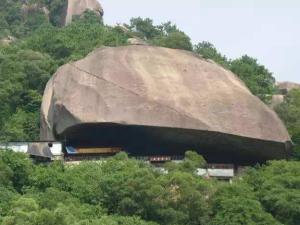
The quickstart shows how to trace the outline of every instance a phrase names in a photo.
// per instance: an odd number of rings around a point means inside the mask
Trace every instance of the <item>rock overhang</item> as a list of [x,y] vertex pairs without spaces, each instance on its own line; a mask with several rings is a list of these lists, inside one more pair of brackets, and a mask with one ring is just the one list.
[[65,141],[66,145],[78,147],[117,147],[122,149],[132,156],[155,156],[160,155],[179,156],[183,156],[185,152],[190,150],[195,151],[202,155],[209,163],[227,163],[239,165],[254,165],[258,163],[263,163],[270,160],[288,159],[291,154],[292,142],[277,142],[266,140],[257,139],[222,133],[211,131],[177,128],[152,126],[130,125],[111,123],[83,123],[68,128],[61,134],[55,138]]
[[[262,160],[285,158],[290,152],[290,138],[283,124],[275,113],[254,96],[250,92],[246,87],[235,75],[216,64],[185,51],[147,46],[129,46],[114,48],[102,48],[94,51],[84,59],[61,67],[48,83],[43,100],[41,138],[54,138],[54,133],[60,138],[74,128],[85,132],[77,127],[89,127],[93,123],[97,128],[95,132],[101,133],[104,124],[115,124],[119,126],[113,126],[117,133],[123,129],[125,134],[129,130],[143,128],[148,134],[144,140],[156,138],[161,145],[169,140],[170,144],[163,147],[175,150],[178,136],[186,144],[177,144],[183,149],[190,147],[201,149],[206,148],[213,152],[219,152],[219,156],[225,157],[220,146],[226,144],[226,152],[234,158],[241,151],[251,152],[244,157],[251,157],[257,161]],[[134,146],[135,139],[133,134],[130,138]],[[174,138],[168,138],[159,139],[166,136]],[[240,142],[245,144],[242,149]],[[202,134],[197,137],[194,133]],[[111,137],[106,139],[111,141]],[[190,141],[194,144],[186,143]],[[119,141],[114,139],[115,143]]]

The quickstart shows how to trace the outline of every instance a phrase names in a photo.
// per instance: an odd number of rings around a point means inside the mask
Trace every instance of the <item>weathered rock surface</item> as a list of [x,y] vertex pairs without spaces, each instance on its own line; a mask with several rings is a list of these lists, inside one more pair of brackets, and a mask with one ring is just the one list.
[[135,37],[136,38],[130,38],[127,40],[128,44],[133,45],[147,45],[149,44],[145,41],[139,38]]
[[277,95],[273,95],[271,100],[271,104],[270,105],[272,109],[273,107],[273,109],[277,106],[284,102],[285,98],[285,95],[279,94],[275,94]]
[[12,36],[7,36],[6,38],[2,38],[0,41],[0,46],[8,46],[12,43],[16,41],[16,38]]
[[65,19],[65,24],[63,25],[66,25],[72,22],[73,15],[74,16],[82,15],[86,10],[90,10],[95,12],[95,13],[99,14],[99,17],[102,17],[104,13],[104,11],[102,7],[98,1],[96,0],[68,0],[68,2]]
[[231,72],[212,62],[206,60],[186,51],[147,46],[128,46],[124,47],[97,49],[82,60],[64,65],[56,73],[48,83],[44,94],[41,112],[41,140],[48,140],[54,139],[65,140],[70,144],[77,145],[101,144],[106,146],[115,145],[125,147],[133,154],[182,154],[183,150],[193,149],[204,155],[211,162],[224,162],[253,163],[264,160],[286,158],[290,151],[291,141],[286,128],[274,112],[256,97],[252,95],[245,85]]
[[294,89],[298,89],[300,88],[300,84],[295,83],[291,82],[278,82],[276,86],[279,92],[278,94],[272,96],[270,107],[273,108],[274,108],[284,102],[287,95],[290,91]]
[[43,5],[35,3],[36,4],[30,4],[29,2],[25,1],[24,1],[21,9],[22,15],[25,18],[29,17],[27,16],[33,13],[39,12],[44,14],[48,20],[49,18],[49,10]]

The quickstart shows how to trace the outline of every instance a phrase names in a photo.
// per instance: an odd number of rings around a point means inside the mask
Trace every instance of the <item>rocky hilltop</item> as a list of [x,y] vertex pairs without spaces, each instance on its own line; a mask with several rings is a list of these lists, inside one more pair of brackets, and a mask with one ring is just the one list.
[[[101,17],[104,15],[104,11],[100,3],[96,0],[65,0],[60,3],[61,4],[60,8],[55,10],[55,16],[60,18],[59,21],[59,25],[64,26],[70,24],[75,16],[81,16],[84,12],[88,10],[92,11]],[[37,3],[33,3],[29,1],[25,0],[26,1],[22,1],[21,13],[24,20],[25,21],[28,16],[34,13],[43,13],[48,20],[50,19],[50,9],[52,5],[49,3],[48,5],[41,2],[37,1]]]
[[[135,151],[148,151],[155,155],[155,150],[162,149],[167,153],[180,151],[187,148],[197,149],[202,154],[209,158],[219,154],[222,159],[248,161],[258,161],[276,158],[284,158],[289,150],[290,142],[290,137],[284,125],[274,112],[256,97],[251,94],[244,84],[231,72],[212,62],[185,51],[149,46],[132,46],[111,48],[107,47],[96,50],[82,60],[64,65],[57,72],[48,83],[44,94],[42,106],[41,135],[42,140],[56,139],[60,140],[66,139],[73,144],[92,143],[106,145],[115,144],[131,148]],[[146,152],[134,152],[142,154]]]
[[102,17],[104,13],[104,11],[102,7],[98,1],[96,0],[68,0],[66,12],[65,16],[65,20],[64,25],[66,25],[72,22],[72,20],[73,16],[77,16],[83,14],[86,10],[90,10],[94,12],[100,16],[98,17]]
[[277,85],[277,87],[280,92],[280,93],[285,94],[286,94],[290,91],[294,89],[300,89],[300,84],[292,82],[279,82]]
[[286,96],[291,90],[296,89],[300,89],[300,84],[292,82],[287,82],[288,81],[284,82],[278,82],[276,86],[276,89],[277,87],[279,93],[275,95],[272,96],[271,107],[273,108],[284,102]]

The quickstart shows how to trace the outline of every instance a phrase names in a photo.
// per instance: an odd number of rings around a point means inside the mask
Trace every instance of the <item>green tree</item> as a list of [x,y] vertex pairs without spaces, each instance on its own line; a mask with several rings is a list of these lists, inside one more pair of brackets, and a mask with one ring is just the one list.
[[5,187],[7,187],[13,184],[12,183],[13,172],[9,166],[7,165],[2,161],[0,161],[0,186]]
[[12,177],[11,176],[10,172],[9,172],[13,186],[16,190],[20,192],[24,186],[28,184],[28,180],[29,176],[32,171],[33,167],[32,163],[26,155],[19,153],[15,153],[11,151],[0,151],[0,162],[6,164],[4,165],[8,166],[7,170],[9,171],[9,170],[13,172]]
[[170,22],[167,22],[157,26],[153,24],[153,20],[146,18],[144,19],[140,17],[136,18],[132,18],[130,21],[130,25],[126,25],[129,29],[131,31],[130,35],[134,37],[135,36],[148,41],[149,43],[154,45],[159,46],[177,49],[182,49],[192,51],[193,48],[191,43],[191,39],[182,31],[177,28],[178,27]]
[[274,92],[275,80],[271,72],[268,71],[268,69],[258,63],[257,60],[246,55],[238,59],[233,60],[230,65],[230,70],[234,73],[238,75],[245,83],[252,93],[257,96],[264,101],[267,102],[270,96],[272,96]]
[[291,91],[290,91],[287,96],[284,102],[276,107],[275,109],[276,111],[287,127],[292,139],[294,142],[296,146],[294,148],[294,156],[296,159],[300,159],[300,91],[299,89],[295,89]]
[[17,110],[17,112],[11,116],[7,122],[5,124],[2,129],[1,135],[1,139],[0,140],[7,142],[18,141],[30,141],[39,140],[39,113],[33,112],[35,113],[29,113],[25,112],[22,110]]
[[168,33],[167,35],[157,38],[153,40],[153,44],[164,47],[176,49],[181,49],[185,50],[192,51],[193,48],[191,43],[191,39],[183,32],[179,31],[175,31],[175,32]]
[[273,218],[271,214],[265,212],[261,204],[256,197],[250,186],[246,184],[238,183],[233,185],[222,185],[213,197],[212,200],[213,215],[212,219],[209,224],[214,225],[241,225],[239,224],[248,225],[280,225],[280,223]]
[[11,202],[14,201],[19,198],[19,196],[13,188],[9,187],[4,187],[1,183],[0,188],[0,223],[1,225],[2,218],[7,215],[9,211],[11,208]]
[[29,50],[21,50],[17,48],[10,48],[9,50],[0,56],[0,99],[2,103],[0,107],[1,118],[0,121],[0,140],[5,141],[15,141],[38,140],[39,130],[39,111],[43,92],[46,83],[58,65],[47,55]]
[[169,162],[166,163],[164,167],[170,172],[177,171],[193,173],[195,173],[197,169],[206,167],[206,162],[204,158],[200,155],[199,155],[195,152],[191,151],[187,151],[185,154],[185,158],[184,158],[183,162],[179,163]]
[[214,45],[209,42],[203,41],[195,46],[194,49],[195,52],[200,55],[206,59],[210,59],[223,66],[226,68],[229,68],[230,63],[225,56],[224,56],[220,53],[218,51],[215,47]]
[[300,222],[300,179],[299,172],[300,166],[299,162],[275,161],[271,161],[273,162],[269,162],[267,166],[264,166],[258,169],[253,169],[249,171],[247,176],[244,176],[244,180],[252,187],[266,211],[272,214],[276,219],[284,224],[289,225],[298,225]]
[[18,225],[34,225],[38,223],[36,223],[37,217],[37,211],[39,207],[36,202],[32,199],[26,198],[22,198],[22,197],[12,203],[12,210],[10,210],[7,216],[3,218],[2,224],[5,225],[13,224]]
[[34,165],[25,155],[3,150],[0,154],[0,165],[1,169],[0,180],[6,187],[0,186],[0,224],[54,225],[59,224],[65,225],[72,224],[81,225],[100,224],[129,224],[154,225],[158,224],[175,225],[187,224],[192,225],[210,224],[215,225],[252,225],[256,224],[267,225],[275,224],[298,225],[300,216],[299,162],[276,161],[270,162],[266,165],[249,169],[244,175],[234,179],[233,184],[225,183],[214,180],[206,180],[194,174],[194,169],[205,165],[203,158],[193,152],[188,152],[185,160],[186,166],[172,170],[167,173],[162,173],[153,167],[144,162],[131,159],[123,153],[109,159],[104,162],[85,162],[75,166],[66,166],[61,163],[56,163],[45,165]]
[[144,221],[137,217],[130,217],[112,216],[104,216],[100,219],[94,220],[88,223],[84,223],[84,221],[80,224],[85,225],[85,224],[92,225],[158,225],[157,223]]
[[3,14],[0,14],[0,28],[1,26],[0,35],[0,39],[7,37],[9,34],[10,36],[9,25],[6,20]]
[[119,32],[116,28],[107,27],[102,25],[97,22],[92,23],[88,20],[83,19],[79,19],[74,22],[68,26],[63,28],[59,28],[50,26],[44,26],[37,31],[34,35],[27,39],[22,47],[32,49],[49,55],[56,60],[60,61],[60,63],[64,63],[72,60],[76,60],[81,58],[85,56],[93,50],[98,47],[104,46],[116,46],[125,45],[127,41],[127,37],[126,34]]
[[153,24],[153,20],[149,18],[146,18],[144,19],[140,17],[136,17],[138,18],[133,18],[130,20],[130,24],[129,27],[133,32],[133,34],[143,39],[145,38],[145,39],[149,40],[162,35],[162,31],[161,31]]

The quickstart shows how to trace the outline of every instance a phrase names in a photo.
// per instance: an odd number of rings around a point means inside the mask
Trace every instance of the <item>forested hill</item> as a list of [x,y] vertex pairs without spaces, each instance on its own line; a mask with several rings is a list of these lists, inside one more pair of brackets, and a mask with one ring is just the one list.
[[299,225],[300,219],[300,191],[299,162],[274,161],[265,166],[251,169],[242,177],[238,177],[233,180],[233,184],[202,178],[194,174],[196,169],[205,165],[203,158],[192,152],[187,152],[185,160],[181,163],[167,163],[164,167],[170,172],[166,174],[144,162],[129,159],[126,154],[122,153],[108,160],[104,163],[86,162],[76,166],[66,166],[59,163],[36,165],[23,154],[18,154],[8,151],[0,151],[0,225],[7,225],[149,225]]
[[[195,169],[205,165],[203,158],[189,151],[182,164],[166,164],[169,174],[162,174],[143,162],[132,160],[122,153],[102,164],[89,162],[75,167],[67,167],[61,164],[35,165],[24,155],[0,150],[0,225],[68,225],[72,224],[85,225],[249,225],[300,225],[300,186],[299,165],[300,153],[299,149],[300,139],[300,89],[289,92],[284,102],[275,109],[287,126],[295,144],[295,161],[288,162],[284,161],[270,162],[264,166],[250,169],[243,177],[237,177],[232,185],[212,180],[205,180],[195,175]],[[61,10],[66,4],[66,0],[1,0],[0,11],[0,142],[11,141],[30,141],[39,139],[39,114],[42,95],[46,83],[59,67],[68,62],[82,58],[94,49],[103,46],[116,46],[127,45],[128,38],[138,38],[152,45],[188,50],[214,61],[237,74],[245,83],[253,93],[268,104],[271,96],[276,93],[275,80],[271,72],[254,58],[246,55],[236,59],[228,59],[209,42],[202,42],[194,46],[188,36],[175,25],[169,22],[156,26],[151,19],[133,18],[129,24],[114,27],[106,26],[100,18],[91,12],[87,12],[73,20],[69,26],[61,27]]]

